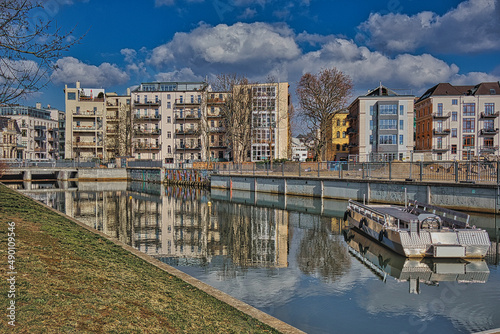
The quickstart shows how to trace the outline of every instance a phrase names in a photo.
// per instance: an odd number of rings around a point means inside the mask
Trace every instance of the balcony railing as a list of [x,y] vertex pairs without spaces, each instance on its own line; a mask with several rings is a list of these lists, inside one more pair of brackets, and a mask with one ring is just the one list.
[[215,133],[218,132],[225,132],[226,130],[226,128],[224,127],[210,127],[209,130],[209,132]]
[[139,143],[135,143],[134,145],[134,149],[137,150],[158,150],[162,147],[161,146],[160,144],[149,144]]
[[496,135],[499,131],[499,129],[497,128],[484,128],[486,129],[481,129],[480,132],[481,135]]
[[76,147],[94,147],[99,146],[94,142],[73,142],[73,146]]
[[451,116],[451,112],[446,113],[440,112],[434,112],[436,113],[432,113],[432,117],[436,119],[445,119],[450,117]]
[[161,104],[161,100],[157,100],[159,101],[144,101],[142,102],[138,101],[134,101],[134,107],[147,107],[160,106]]
[[498,111],[496,112],[481,112],[481,118],[495,118],[499,116],[500,112]]
[[150,120],[157,121],[161,119],[161,115],[157,114],[159,115],[134,115],[134,120],[139,121],[148,121]]
[[176,129],[176,135],[196,135],[198,133],[198,129],[186,129],[180,130],[182,129]]
[[175,147],[177,151],[192,150],[200,150],[201,148],[201,146],[197,145],[196,146],[186,145],[176,145],[176,147]]
[[71,114],[73,114],[73,117],[91,117],[100,116],[101,114],[101,113],[93,111],[75,111]]
[[218,149],[227,148],[227,145],[223,143],[219,142],[220,143],[212,143],[210,144],[210,148],[214,149]]
[[119,117],[116,115],[107,115],[106,118],[109,121],[119,121]]
[[94,131],[96,130],[96,126],[73,126],[73,131]]
[[104,102],[104,98],[99,98],[97,97],[93,98],[95,97],[80,96],[79,99],[79,101],[97,102]]
[[187,100],[183,99],[176,99],[175,102],[176,105],[200,105],[201,103],[201,99],[192,99]]
[[176,120],[184,120],[182,119],[191,120],[198,120],[201,118],[197,115],[199,114],[187,114],[179,115],[181,114],[176,114],[175,116]]
[[480,152],[489,153],[494,153],[499,150],[499,146],[483,146],[479,148]]
[[436,135],[442,136],[443,135],[449,135],[450,133],[450,129],[433,129],[433,134]]
[[134,134],[137,135],[159,135],[161,134],[161,130],[159,129],[134,129]]
[[225,102],[225,100],[220,98],[209,98],[208,100],[207,98],[207,103],[210,104],[221,104]]

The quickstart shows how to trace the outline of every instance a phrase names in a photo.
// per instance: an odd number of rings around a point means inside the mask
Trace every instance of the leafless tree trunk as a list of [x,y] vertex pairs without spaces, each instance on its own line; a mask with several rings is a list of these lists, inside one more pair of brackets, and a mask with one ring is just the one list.
[[61,53],[77,42],[79,39],[68,43],[68,38],[73,32],[61,33],[60,28],[54,28],[54,21],[45,22],[35,19],[37,11],[43,10],[43,2],[34,0],[5,0],[0,2],[0,103],[8,103],[28,94],[37,91],[49,82],[48,72],[54,69],[53,62],[60,57]]
[[353,84],[351,78],[335,68],[321,70],[318,74],[305,73],[301,78],[296,91],[298,96],[301,115],[307,123],[311,134],[314,136],[315,160],[324,158],[324,150],[326,142],[326,130],[328,125],[328,120],[346,107],[348,100],[351,96]]
[[247,78],[234,74],[219,74],[211,85],[213,90],[228,92],[226,101],[220,108],[226,123],[226,135],[231,145],[233,160],[238,163],[248,160],[247,153],[250,149],[251,145],[251,137],[252,93],[250,84]]

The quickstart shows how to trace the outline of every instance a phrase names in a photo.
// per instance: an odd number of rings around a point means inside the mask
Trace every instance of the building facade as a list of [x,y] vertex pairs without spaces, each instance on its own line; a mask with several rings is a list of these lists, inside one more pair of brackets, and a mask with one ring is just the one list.
[[22,147],[20,144],[20,138],[21,132],[18,126],[16,121],[7,117],[0,117],[0,159],[17,159],[22,157]]
[[475,157],[490,157],[499,155],[500,136],[499,132],[500,82],[487,82],[472,86],[454,86],[448,83],[441,83],[427,90],[415,103],[416,117],[416,150],[426,152],[427,160],[469,160]]
[[114,93],[106,93],[105,96],[106,121],[104,138],[106,158],[110,161],[118,157],[132,156],[132,138],[135,134],[138,136],[142,135],[142,132],[138,131],[134,133],[132,126],[131,111],[131,103],[130,90],[128,94],[121,96]]
[[407,160],[412,154],[414,147],[414,96],[398,94],[392,90],[381,85],[366,94],[355,99],[348,108],[349,112],[348,119],[350,125],[347,131],[349,138],[349,159],[362,162],[373,161]]
[[65,137],[65,159],[88,159],[93,158],[106,159],[105,142],[104,143],[106,118],[105,115],[105,93],[104,89],[87,88],[80,88],[80,82],[77,82],[75,87],[71,88],[66,85],[64,90],[65,94],[66,120]]
[[23,106],[0,106],[0,115],[8,117],[16,121],[21,131],[21,139],[22,155],[16,158],[34,160],[57,159],[59,156],[58,143],[59,145],[58,134],[58,120],[51,118],[51,110],[43,109],[39,103],[35,108]]
[[330,119],[329,118],[326,134],[325,156],[321,159],[324,161],[347,161],[349,153],[349,137],[347,134],[347,130],[349,127],[349,121],[347,120],[348,112],[347,110],[343,110],[333,115]]

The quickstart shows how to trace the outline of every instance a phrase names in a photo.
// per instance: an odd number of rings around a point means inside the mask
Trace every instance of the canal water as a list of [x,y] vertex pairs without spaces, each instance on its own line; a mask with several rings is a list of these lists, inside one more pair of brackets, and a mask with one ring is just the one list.
[[48,189],[43,185],[23,192],[81,221],[267,313],[308,333],[467,333],[500,328],[500,273],[495,231],[496,217],[475,215],[471,219],[475,225],[487,228],[494,243],[485,261],[423,261],[409,260],[393,253],[353,231],[348,231],[342,220],[347,202],[329,200],[213,190],[209,192],[197,189],[179,188],[147,183],[80,183],[66,185],[61,189]]

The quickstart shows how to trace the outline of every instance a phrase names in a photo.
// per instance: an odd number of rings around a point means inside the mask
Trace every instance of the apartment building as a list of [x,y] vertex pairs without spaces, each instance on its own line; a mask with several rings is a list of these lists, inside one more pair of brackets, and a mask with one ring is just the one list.
[[272,159],[290,159],[289,152],[291,152],[291,136],[289,115],[291,106],[291,99],[288,90],[289,86],[286,81],[281,83],[270,83],[251,85],[251,96],[252,100],[251,107],[252,111],[251,120],[251,146],[250,155],[251,161],[269,160],[272,155]]
[[399,94],[385,86],[381,85],[364,95],[358,97],[348,106],[349,114],[347,118],[350,124],[347,133],[349,137],[349,159],[362,162],[375,161],[405,160],[410,158],[414,147],[414,96]]
[[222,107],[226,101],[228,92],[214,92],[212,91],[207,93],[208,94],[207,103],[207,124],[209,135],[207,139],[209,150],[209,157],[210,161],[226,161],[230,159],[228,148],[228,139],[226,135],[227,131]]
[[427,90],[415,103],[416,117],[416,150],[428,152],[429,159],[438,160],[468,160],[478,156],[482,157],[497,156],[499,152],[500,138],[499,132],[500,82],[485,82],[472,86],[455,86],[448,83],[441,83]]
[[138,159],[162,160],[166,163],[187,163],[206,159],[206,151],[202,149],[204,136],[201,122],[205,114],[204,106],[206,105],[205,96],[208,85],[203,82],[154,82],[152,83],[142,83],[138,88],[131,92],[132,110],[132,124],[134,133],[133,144],[133,154]]
[[347,119],[348,114],[348,110],[346,109],[337,113],[330,117],[327,128],[326,133],[326,145],[324,153],[326,155],[321,159],[324,161],[345,161],[348,159],[349,149],[348,145],[349,143],[349,137],[347,134],[347,130],[349,126],[349,123]]
[[128,91],[126,95],[118,95],[115,93],[105,93],[105,128],[104,139],[106,158],[111,161],[117,157],[132,156],[132,137],[135,135],[140,136],[144,133],[138,131],[134,133],[132,126],[131,111],[131,102],[130,91]]
[[65,158],[70,159],[87,159],[92,158],[107,159],[106,155],[104,138],[105,134],[105,93],[104,89],[94,88],[81,88],[80,82],[76,82],[76,86],[72,89],[66,85],[64,90],[65,94],[66,121],[65,136]]
[[17,105],[13,106],[0,106],[0,115],[10,118],[16,121],[21,131],[21,141],[20,145],[22,149],[22,156],[17,156],[17,158],[24,159],[38,160],[43,159],[56,159],[59,157],[58,146],[58,120],[52,118],[50,114],[57,115],[53,110],[45,109],[38,103],[35,108]]
[[20,147],[20,138],[21,132],[18,126],[16,121],[7,117],[0,117],[0,159],[16,159],[22,156],[22,147]]
[[295,161],[305,162],[308,156],[308,149],[307,147],[300,138],[293,138],[292,137],[291,142],[292,160]]

